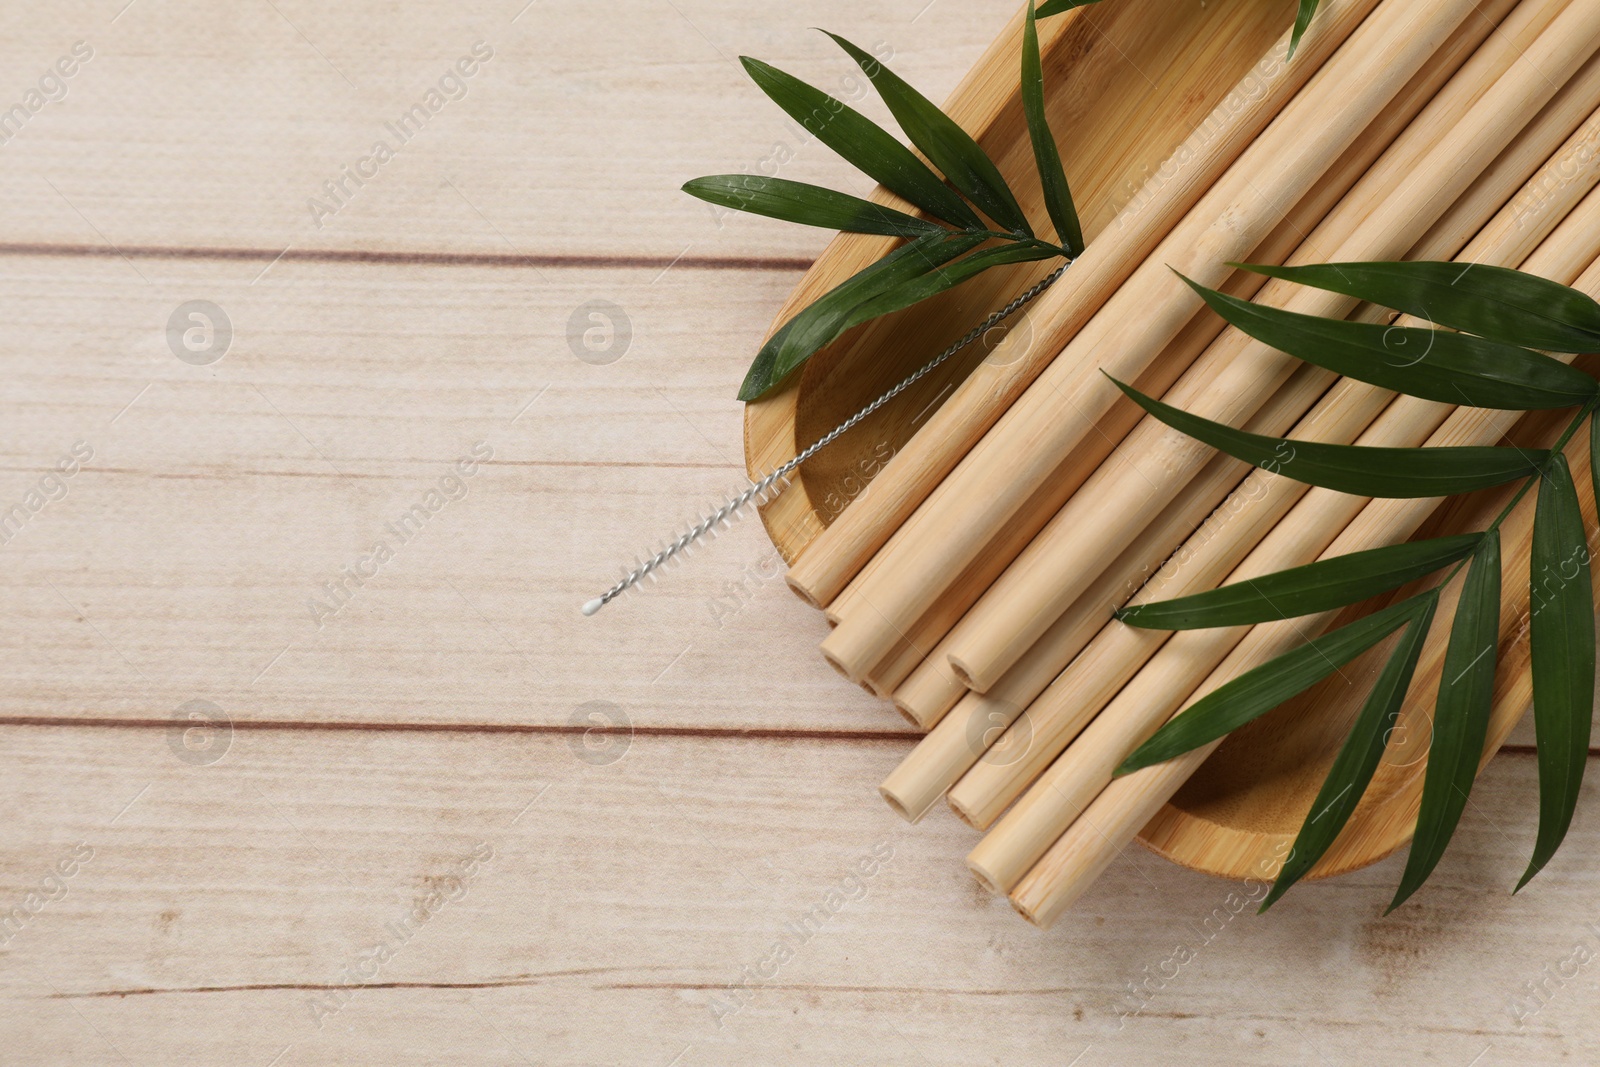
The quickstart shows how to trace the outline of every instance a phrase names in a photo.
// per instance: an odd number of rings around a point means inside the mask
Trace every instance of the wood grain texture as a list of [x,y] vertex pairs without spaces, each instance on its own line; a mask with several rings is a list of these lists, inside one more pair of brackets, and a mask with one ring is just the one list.
[[[1229,911],[1262,887],[1208,880],[1131,849],[1086,900],[1081,920],[1043,937],[948,863],[971,835],[948,819],[914,831],[862,793],[898,759],[899,744],[637,737],[607,765],[576,759],[571,738],[355,731],[239,730],[219,761],[203,767],[175,759],[166,730],[49,728],[0,730],[8,775],[4,795],[4,900],[18,900],[81,841],[94,854],[6,945],[4,1042],[24,1062],[50,1061],[127,1062],[239,1062],[322,1063],[707,1063],[1039,1064],[1082,1063],[1412,1063],[1525,1062],[1589,1061],[1599,1052],[1588,1019],[1596,979],[1585,969],[1519,1027],[1509,1003],[1581,943],[1594,947],[1596,875],[1574,848],[1516,900],[1507,893],[1521,866],[1507,842],[1533,839],[1533,761],[1524,755],[1496,760],[1439,872],[1415,907],[1381,920],[1396,861],[1290,896],[1265,919]],[[331,999],[345,971],[386,938],[396,949],[343,1003]],[[837,889],[844,899],[804,942],[787,930]],[[458,898],[435,904],[403,943],[391,931],[436,891]],[[875,846],[890,854],[868,878],[846,879]],[[1573,832],[1590,845],[1597,831],[1592,794]],[[763,963],[786,932],[796,943],[781,967]],[[494,853],[468,876],[456,864],[484,844]],[[730,990],[746,967],[762,969],[743,996]],[[1146,999],[1124,1002],[1128,983],[1148,983]],[[1170,963],[1180,945],[1195,958]]]
[[[1588,801],[1562,856],[1515,901],[1507,894],[1534,836],[1533,761],[1524,749],[1494,761],[1434,882],[1406,912],[1380,919],[1397,861],[1295,894],[1262,920],[1229,912],[1231,887],[1131,849],[1062,930],[1041,938],[957,867],[974,835],[945,818],[907,829],[873,793],[913,740],[899,716],[838,679],[810,652],[825,623],[786,592],[760,524],[747,521],[658,586],[584,621],[575,610],[629,558],[736,483],[742,470],[736,382],[767,323],[827,236],[757,219],[714,220],[675,190],[685,177],[753,165],[785,139],[797,154],[783,174],[866,191],[817,145],[802,145],[729,60],[746,50],[828,85],[848,70],[811,23],[895,47],[897,69],[941,99],[1014,13],[1014,3],[807,4],[776,16],[722,0],[660,0],[619,9],[572,3],[245,4],[122,0],[0,9],[0,107],[18,100],[80,38],[96,54],[0,152],[0,300],[0,514],[27,499],[80,440],[95,452],[0,548],[0,1061],[33,1064],[1042,1064],[1363,1062],[1550,1063],[1594,1060],[1594,970],[1550,984],[1549,1005],[1518,1024],[1510,1001],[1599,937],[1590,864],[1600,833]],[[496,48],[482,75],[319,232],[304,203],[478,38]],[[482,440],[495,455],[319,629],[305,604]],[[176,360],[165,331],[176,306],[199,298],[223,307],[235,330],[227,356],[205,367]],[[591,366],[568,347],[572,314],[593,299],[622,307],[633,336],[617,362]],[[730,990],[835,889],[847,900],[772,978]],[[346,1002],[343,975],[410,916],[416,931]],[[878,844],[894,850],[858,897],[850,870]],[[231,724],[208,731],[180,708],[211,702]],[[94,855],[52,877],[81,841]],[[1198,953],[1171,973],[1178,944]]]

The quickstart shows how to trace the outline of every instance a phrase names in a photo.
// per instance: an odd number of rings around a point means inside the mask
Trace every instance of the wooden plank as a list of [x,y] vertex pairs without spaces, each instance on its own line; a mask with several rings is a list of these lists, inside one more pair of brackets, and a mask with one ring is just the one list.
[[[258,268],[283,248],[302,256],[349,250],[647,259],[753,258],[808,264],[830,235],[769,220],[717,215],[678,190],[692,176],[750,168],[867,193],[872,185],[809,137],[749,83],[735,57],[752,52],[850,100],[882,122],[890,120],[854,65],[811,25],[825,26],[874,48],[934,100],[943,99],[1017,7],[1011,0],[963,4],[913,1],[869,9],[840,0],[807,5],[804,18],[757,19],[737,0],[679,0],[617,7],[555,0],[326,5],[297,0],[233,7],[202,2],[91,4],[81,1],[0,15],[0,67],[9,71],[0,110],[20,101],[81,40],[93,55],[67,78],[0,148],[8,186],[0,221],[8,247],[45,243],[94,247],[197,246],[254,250]],[[389,130],[465,57],[474,75],[446,86],[419,129]],[[373,176],[358,187],[343,172],[370,157],[377,140],[389,146],[393,159],[360,168]],[[346,192],[329,196],[323,183],[344,181]]]
[[[639,727],[903,732],[901,718],[837,677],[814,651],[825,624],[783,588],[774,552],[757,523],[745,521],[646,590],[585,621],[575,608],[614,579],[619,568],[739,483],[739,406],[728,391],[792,273],[284,263],[253,284],[255,266],[180,259],[140,261],[39,256],[0,260],[0,295],[13,317],[0,348],[0,517],[11,536],[0,548],[13,624],[0,629],[0,718],[164,719],[190,700],[208,699],[239,721],[563,725],[589,700],[611,701]],[[174,356],[165,328],[175,308],[206,297],[229,315],[235,340],[220,361],[197,367]],[[593,366],[573,353],[568,320],[595,299],[619,306],[632,324],[628,348],[614,363]],[[494,455],[408,544],[388,530],[481,441]],[[79,441],[95,452],[75,476],[40,485]],[[381,567],[366,562],[380,540],[395,552]],[[375,575],[357,587],[342,571],[358,565]],[[716,315],[684,316],[684,308],[718,308]],[[321,583],[341,583],[345,604]]]
[[[1206,879],[1131,850],[1054,933],[1028,929],[954,863],[973,835],[947,818],[909,829],[866,795],[905,744],[644,737],[584,762],[571,735],[482,736],[373,730],[236,730],[215,763],[182,760],[166,728],[0,728],[0,899],[9,908],[44,893],[5,941],[0,1036],[16,1061],[276,1063],[1071,1063],[1205,1063],[1591,1063],[1600,1053],[1591,1025],[1596,965],[1567,965],[1578,945],[1600,953],[1594,866],[1582,860],[1600,843],[1593,778],[1565,853],[1521,896],[1508,895],[1534,837],[1533,760],[1503,757],[1486,774],[1440,872],[1411,906],[1381,918],[1400,862],[1295,891],[1264,918],[1230,912],[1255,888]],[[337,997],[344,972],[387,938],[394,953]],[[1514,1001],[1542,981],[1546,1005],[1518,1021]],[[94,852],[67,878],[49,875],[80,843]],[[788,936],[793,958],[770,963],[774,943]],[[1149,983],[1135,1014],[1127,983]],[[849,876],[879,849],[870,876]],[[808,937],[792,930],[819,907]],[[733,992],[746,966],[764,971]]]
[[[137,273],[121,260],[15,256],[0,262],[0,293],[14,317],[0,348],[0,515],[12,515],[2,556],[13,623],[0,630],[0,716],[164,717],[189,699],[211,699],[234,717],[261,720],[562,724],[582,702],[615,701],[641,726],[903,731],[901,718],[838,678],[813,651],[826,625],[784,589],[776,556],[758,523],[746,520],[649,590],[585,621],[577,607],[615,580],[620,565],[695,517],[692,510],[740,486],[739,407],[730,390],[790,274],[693,270],[510,269],[286,263],[252,286],[254,265],[182,260],[145,261]],[[166,322],[181,302],[203,296],[226,311],[234,334],[230,351],[212,365],[192,366],[169,351]],[[604,366],[577,357],[567,338],[569,318],[596,298],[612,302],[633,324],[627,354]],[[56,463],[78,444],[94,453],[70,479],[55,475]],[[493,454],[469,479],[455,472],[475,449]],[[409,508],[439,504],[420,532]],[[779,662],[786,684],[766,684]],[[358,586],[343,568],[369,575]]]

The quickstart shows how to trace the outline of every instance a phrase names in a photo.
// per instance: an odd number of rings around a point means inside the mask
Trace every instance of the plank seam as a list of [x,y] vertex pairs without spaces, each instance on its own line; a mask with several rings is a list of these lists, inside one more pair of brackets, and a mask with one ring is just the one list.
[[[904,730],[874,730],[644,726],[603,727],[584,724],[452,723],[399,722],[391,723],[299,721],[291,720],[233,720],[229,725],[233,730],[274,731],[320,731],[559,735],[621,735],[641,737],[688,737],[735,740],[857,741],[866,743],[921,741],[923,733]],[[0,727],[77,727],[101,729],[167,729],[177,721],[169,718],[124,718],[48,716],[0,716]]]
[[799,272],[808,269],[814,260],[805,257],[679,256],[460,252],[344,249],[288,249],[281,251],[249,247],[133,245],[129,246],[0,242],[0,255],[70,258],[176,259],[287,261],[330,263],[537,268],[642,269],[678,268],[715,271],[739,270],[750,271]]
[[[605,727],[580,724],[452,723],[399,722],[395,723],[329,722],[289,720],[234,720],[228,725],[235,730],[274,731],[319,731],[558,735],[621,735],[651,737],[683,737],[737,740],[859,741],[867,742],[920,742],[925,735],[915,730],[875,730],[642,726]],[[48,716],[0,716],[0,727],[75,727],[105,729],[166,729],[174,723],[173,719]],[[1515,756],[1536,756],[1536,746],[1527,744],[1504,744],[1497,753]],[[1600,758],[1600,747],[1589,747],[1588,755],[1590,759]]]

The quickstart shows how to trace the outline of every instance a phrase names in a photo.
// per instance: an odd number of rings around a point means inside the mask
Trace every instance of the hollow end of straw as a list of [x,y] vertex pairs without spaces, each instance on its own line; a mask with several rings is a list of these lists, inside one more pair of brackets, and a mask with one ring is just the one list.
[[1008,896],[1007,900],[1015,911],[1025,920],[1039,930],[1048,930],[1053,924],[1053,920],[1042,920],[1026,902]]
[[949,668],[956,678],[966,688],[980,693],[986,691],[977,685],[972,672],[968,665],[956,656],[952,655],[947,657],[947,661]]
[[928,728],[921,720],[914,710],[899,700],[891,697],[891,702],[898,713],[912,726],[920,730],[927,730]]
[[945,796],[946,803],[952,812],[959,820],[976,830],[983,831],[987,829],[987,824],[979,822],[972,811],[951,793],[947,792]]
[[859,683],[863,689],[877,698],[887,701],[892,700],[892,690],[875,680],[870,676],[866,676]]
[[818,610],[825,610],[827,606],[809,590],[797,582],[792,571],[785,576],[785,584],[801,601]]
[[997,895],[1007,896],[1009,891],[1001,881],[981,861],[969,856],[966,861],[969,869],[978,882],[986,889]]
[[856,619],[853,625],[850,620],[841,621],[840,625],[832,630],[819,647],[823,657],[843,676],[853,682],[864,684],[865,677],[874,664],[866,661],[868,657],[860,654],[859,641],[855,640],[860,632],[860,620]]
[[872,691],[860,679],[853,677],[840,659],[830,652],[825,641],[821,649],[824,660],[843,677],[850,681],[859,685],[870,693]]
[[887,784],[879,786],[879,793],[892,810],[903,819],[910,823],[916,824],[921,818],[921,814],[913,814],[906,806],[902,800],[891,792]]
[[938,707],[930,707],[917,700],[909,699],[898,690],[891,698],[896,708],[908,721],[921,730],[930,731],[937,726],[958,701],[941,701]]
[[930,730],[937,726],[970,690],[951,673],[940,649],[936,647],[900,686],[895,689],[893,698],[897,705],[923,729]]
[[920,811],[915,809],[913,798],[902,795],[895,782],[895,777],[892,775],[878,787],[880,794],[891,809],[904,820],[912,824],[918,823],[935,805],[937,797],[921,805]]

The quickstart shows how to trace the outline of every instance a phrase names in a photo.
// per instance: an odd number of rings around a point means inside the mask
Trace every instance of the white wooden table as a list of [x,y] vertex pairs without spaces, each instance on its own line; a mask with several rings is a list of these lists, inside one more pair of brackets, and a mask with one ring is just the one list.
[[939,99],[1008,17],[1013,0],[817,1],[779,9],[721,0],[387,2],[99,0],[0,9],[0,108],[22,105],[0,146],[0,525],[0,768],[0,1062],[96,1064],[1204,1064],[1511,1064],[1600,1062],[1600,797],[1589,796],[1560,859],[1516,900],[1508,894],[1534,838],[1534,764],[1525,736],[1488,771],[1440,872],[1410,906],[1381,918],[1399,862],[1294,892],[1265,919],[1229,908],[1231,887],[1131,850],[1054,933],[1036,933],[963,871],[973,834],[944,816],[904,826],[874,792],[913,740],[899,718],[832,674],[814,651],[824,623],[785,591],[759,523],[745,523],[659,586],[585,621],[576,610],[636,554],[740,481],[739,378],[772,312],[827,236],[751,218],[723,220],[676,190],[685,178],[784,159],[783,174],[865,191],[863,182],[789,123],[744,80],[734,57],[752,52],[849,96],[858,84],[816,24],[892,49],[896,68]]

